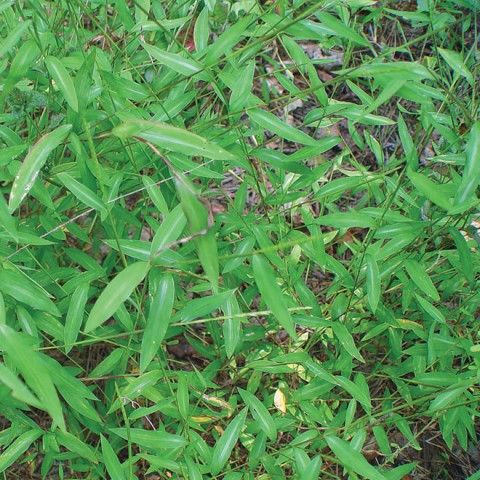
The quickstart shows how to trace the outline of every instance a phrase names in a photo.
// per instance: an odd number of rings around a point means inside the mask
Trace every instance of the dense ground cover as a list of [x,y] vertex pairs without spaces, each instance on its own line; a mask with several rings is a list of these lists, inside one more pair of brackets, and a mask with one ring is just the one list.
[[479,478],[478,421],[480,346],[478,313],[480,140],[478,73],[478,9],[476,0],[373,1],[369,0],[283,0],[59,1],[0,0],[0,356],[0,470],[4,478],[179,479],[340,479]]

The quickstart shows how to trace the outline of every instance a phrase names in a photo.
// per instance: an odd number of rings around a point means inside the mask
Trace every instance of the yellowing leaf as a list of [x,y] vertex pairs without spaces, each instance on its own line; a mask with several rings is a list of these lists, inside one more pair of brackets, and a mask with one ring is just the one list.
[[286,399],[285,395],[282,390],[278,389],[275,391],[274,398],[274,404],[277,409],[278,410],[283,414],[285,414],[287,410],[286,405]]

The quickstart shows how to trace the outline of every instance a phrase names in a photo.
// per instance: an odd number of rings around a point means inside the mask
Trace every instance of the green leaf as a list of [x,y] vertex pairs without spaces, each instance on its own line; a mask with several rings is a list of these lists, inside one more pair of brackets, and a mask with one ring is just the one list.
[[323,368],[316,362],[312,360],[308,360],[305,365],[314,375],[328,383],[339,386],[346,391],[356,400],[362,405],[366,412],[370,414],[371,410],[371,401],[368,389],[363,386],[360,386],[348,379],[342,376],[334,376]]
[[122,348],[116,348],[109,354],[104,358],[101,361],[90,373],[90,376],[95,377],[103,376],[108,374],[124,359],[125,355],[125,350]]
[[190,132],[188,130],[176,127],[160,122],[141,120],[131,120],[120,125],[112,130],[112,133],[120,138],[138,137],[166,150],[185,154],[191,156],[200,156],[217,160],[234,160],[234,156],[219,146],[207,140],[200,136]]
[[440,297],[432,281],[428,275],[424,267],[418,262],[414,260],[407,260],[404,264],[408,274],[418,288],[435,301],[439,301]]
[[232,112],[239,112],[248,105],[252,89],[255,70],[255,65],[252,61],[242,69],[242,74],[237,77],[232,84],[231,89],[232,91],[229,102],[229,107]]
[[57,128],[51,132],[43,136],[29,151],[16,175],[10,194],[9,203],[9,209],[11,213],[16,210],[33,186],[36,179],[40,171],[51,152],[61,144],[71,130],[72,125],[65,125]]
[[462,272],[465,277],[472,286],[474,281],[474,277],[473,258],[472,253],[465,239],[461,233],[453,227],[449,227],[449,233],[453,239],[458,252]]
[[220,57],[230,51],[239,41],[245,33],[246,29],[253,21],[255,17],[252,15],[245,15],[232,25],[213,42],[208,48],[205,60],[207,65],[211,65],[219,62]]
[[0,291],[12,297],[16,300],[25,304],[35,309],[47,312],[55,316],[60,316],[60,313],[55,304],[48,297],[44,290],[39,287],[26,276],[16,271],[10,270],[0,270]]
[[0,224],[11,237],[16,241],[18,241],[18,233],[15,218],[11,216],[6,203],[5,199],[2,194],[0,197]]
[[198,467],[189,456],[185,457],[185,461],[187,465],[188,472],[188,476],[189,480],[202,480],[203,478],[199,468]]
[[383,75],[385,81],[390,81],[393,79],[403,78],[405,80],[414,80],[419,81],[425,79],[433,80],[434,78],[432,74],[422,63],[417,62],[395,61],[397,62],[373,63],[365,63],[358,67],[336,71],[336,75],[347,75],[352,78],[359,77],[375,78],[380,80]]
[[187,378],[183,372],[178,375],[177,394],[176,396],[178,408],[180,414],[184,420],[188,419],[190,405],[189,407],[189,396]]
[[445,409],[449,407],[457,398],[465,392],[465,387],[463,386],[461,387],[455,388],[438,394],[438,395],[431,403],[428,410],[428,413],[432,414]]
[[12,62],[10,69],[9,75],[15,79],[19,79],[23,77],[28,71],[28,69],[32,67],[32,64],[36,61],[40,54],[40,51],[35,40],[28,40],[20,47]]
[[113,279],[101,293],[92,309],[88,318],[84,329],[86,333],[90,332],[102,324],[115,313],[124,301],[128,299],[134,290],[145,277],[148,272],[150,265],[146,262],[137,262],[128,266]]
[[337,36],[345,38],[357,44],[367,47],[371,47],[370,43],[363,37],[354,30],[346,25],[340,20],[335,17],[326,11],[322,11],[319,17],[322,25],[324,25],[330,30]]
[[197,318],[202,317],[210,313],[219,308],[232,297],[233,290],[228,291],[213,295],[194,299],[190,301],[175,315],[174,320],[187,323]]
[[49,413],[55,425],[64,432],[66,427],[60,402],[52,380],[48,374],[41,354],[35,352],[27,340],[25,336],[16,332],[6,325],[0,325],[0,343],[4,351],[9,355],[9,359],[22,375],[26,383],[36,395],[41,403],[41,408]]
[[354,340],[352,336],[348,330],[345,325],[344,325],[338,321],[334,321],[332,324],[332,330],[339,340],[342,346],[346,351],[350,355],[363,363],[366,363],[356,346]]
[[98,211],[104,215],[105,217],[108,213],[105,205],[99,197],[87,187],[73,178],[69,174],[65,173],[58,173],[57,176],[66,188],[76,196],[81,202],[90,207]]
[[296,336],[294,321],[293,320],[283,298],[283,294],[277,283],[273,268],[263,256],[259,255],[254,255],[252,260],[253,264],[253,275],[263,300],[279,323],[287,332],[291,337],[295,338]]
[[305,133],[283,122],[275,115],[267,111],[259,109],[252,109],[247,111],[248,116],[256,123],[262,127],[278,135],[280,138],[307,145],[316,146],[318,142]]
[[386,478],[374,467],[368,463],[361,453],[356,450],[347,442],[335,436],[326,436],[325,439],[329,447],[338,459],[341,464],[347,469],[360,475],[370,480],[386,480]]
[[381,283],[379,270],[378,265],[375,259],[372,255],[367,254],[365,259],[366,261],[366,280],[367,296],[369,305],[372,313],[375,313],[380,299],[381,291]]
[[439,188],[440,187],[425,176],[413,171],[414,170],[408,170],[408,176],[417,190],[430,201],[444,209],[447,210],[451,209],[451,204],[449,200],[443,193]]
[[5,305],[4,298],[1,292],[0,293],[0,325],[5,325],[6,323],[6,310]]
[[112,479],[119,480],[125,480],[125,475],[120,462],[112,447],[106,438],[102,435],[100,435],[102,455],[103,457],[103,462],[108,473]]
[[116,239],[107,239],[103,242],[110,247],[115,250],[121,251],[125,255],[139,260],[146,261],[150,261],[151,244],[148,242],[140,240],[127,240],[121,239],[117,241]]
[[411,168],[417,168],[418,162],[415,145],[408,129],[408,127],[402,115],[399,113],[397,124],[398,122],[398,131],[400,139],[407,161],[407,165]]
[[241,322],[240,318],[234,316],[240,313],[240,308],[234,294],[228,297],[223,306],[223,312],[225,317],[228,317],[224,320],[223,327],[223,332],[226,354],[228,358],[232,357],[240,340],[241,328]]
[[6,54],[11,52],[14,47],[20,40],[24,33],[27,31],[31,24],[30,19],[25,21],[20,21],[15,27],[8,35],[0,44],[0,59]]
[[186,76],[190,76],[201,71],[203,68],[201,64],[195,60],[190,58],[186,58],[179,54],[162,50],[155,46],[143,43],[142,45],[149,54],[159,62],[176,72]]
[[417,294],[415,294],[415,297],[421,308],[436,321],[444,324],[446,323],[445,318],[441,312],[434,306],[424,298]]
[[111,92],[115,92],[116,94],[134,101],[141,101],[146,99],[149,95],[149,91],[145,86],[134,81],[106,71],[102,71],[102,75],[108,85]]
[[227,462],[242,430],[244,424],[246,419],[247,409],[245,408],[231,421],[220,438],[217,441],[215,445],[210,466],[210,471],[212,475],[218,475]]
[[48,56],[45,61],[48,70],[56,85],[62,94],[69,106],[76,112],[78,112],[78,101],[73,81],[60,60],[52,56]]
[[366,214],[358,212],[347,212],[345,213],[338,213],[330,214],[319,217],[318,222],[321,225],[330,226],[336,228],[351,228],[355,227],[364,228],[371,228],[375,226],[375,222],[371,217]]
[[452,50],[438,48],[438,51],[448,65],[458,74],[466,78],[470,85],[474,86],[474,79],[473,75],[467,67],[464,62],[463,58],[461,54]]
[[149,177],[144,175],[142,177],[142,181],[147,190],[148,194],[158,211],[166,215],[169,209],[158,185]]
[[182,207],[189,224],[191,232],[195,236],[194,240],[200,261],[207,277],[211,284],[214,293],[218,292],[218,283],[219,271],[217,245],[214,233],[209,226],[207,209],[197,197],[194,187],[185,176],[177,173],[176,178],[176,186]]
[[371,103],[366,111],[367,114],[378,109],[382,105],[392,98],[400,89],[406,82],[406,80],[399,78],[401,79],[394,80],[386,84],[379,94],[372,103]]
[[185,228],[187,222],[187,218],[184,213],[181,205],[177,205],[172,211],[165,216],[163,222],[157,230],[152,241],[151,248],[151,257],[154,258],[160,254],[170,243],[174,242],[178,239]]
[[475,192],[480,182],[480,121],[476,121],[471,128],[469,135],[469,139],[466,148],[466,161],[461,183],[455,197],[455,204],[459,205],[469,200],[470,197],[475,194]]
[[209,32],[208,17],[208,10],[205,6],[198,16],[195,23],[194,32],[194,41],[196,50],[199,52],[203,51],[208,45]]
[[56,432],[56,440],[68,450],[77,454],[92,463],[98,463],[97,453],[88,445],[74,435],[68,432]]
[[184,447],[186,444],[186,440],[181,436],[169,433],[159,430],[154,431],[150,430],[146,430],[139,428],[111,428],[110,431],[115,434],[126,440],[128,439],[133,443],[145,448],[157,450],[164,450],[166,451]]
[[262,431],[264,431],[268,437],[272,442],[276,440],[277,436],[277,428],[273,419],[266,407],[263,404],[256,396],[249,392],[245,390],[239,388],[238,390],[241,396],[245,403],[248,407],[254,418],[257,422]]
[[23,453],[25,453],[32,443],[36,441],[42,434],[42,430],[38,429],[34,429],[23,433],[15,439],[15,441],[8,446],[0,455],[0,472],[3,472],[12,465],[20,458]]
[[315,198],[321,199],[328,196],[332,196],[340,194],[348,190],[351,190],[359,186],[363,183],[366,183],[366,178],[362,176],[355,176],[349,177],[338,178],[330,181],[320,187],[315,193]]
[[87,283],[83,283],[76,288],[70,300],[69,306],[66,317],[64,333],[65,351],[67,353],[72,349],[73,345],[76,341],[81,326],[83,322],[83,318],[86,304],[88,297],[88,292],[90,285]]
[[175,287],[173,278],[170,274],[166,274],[161,278],[156,290],[153,294],[147,320],[145,331],[142,340],[140,355],[140,371],[144,372],[156,354],[165,335],[170,321],[174,300]]
[[4,365],[0,363],[0,382],[7,386],[11,391],[11,396],[19,400],[35,407],[41,409],[41,404],[39,401],[27,386],[8,368]]

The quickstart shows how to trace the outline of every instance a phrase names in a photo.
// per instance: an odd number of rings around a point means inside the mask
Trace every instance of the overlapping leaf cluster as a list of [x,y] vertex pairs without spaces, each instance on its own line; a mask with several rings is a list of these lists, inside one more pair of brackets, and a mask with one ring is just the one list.
[[[477,7],[474,1],[380,2],[361,0],[255,2],[117,0],[113,2],[49,1],[0,1],[0,183],[0,416],[0,471],[10,478],[38,475],[44,478],[159,478],[298,479],[336,478],[401,479],[417,468],[412,452],[421,449],[427,435],[439,431],[446,449],[464,449],[477,438],[479,354],[478,307],[480,142],[478,95]],[[332,67],[334,51],[342,66]]]

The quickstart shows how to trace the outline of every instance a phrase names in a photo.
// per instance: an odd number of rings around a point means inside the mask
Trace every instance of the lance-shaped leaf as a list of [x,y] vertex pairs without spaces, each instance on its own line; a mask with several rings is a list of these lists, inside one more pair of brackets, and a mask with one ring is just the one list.
[[352,447],[349,443],[344,440],[334,436],[329,436],[325,438],[328,445],[343,466],[348,469],[370,480],[386,480],[385,476],[379,472],[376,468],[369,464],[362,454]]
[[174,300],[175,286],[173,278],[169,273],[161,278],[157,288],[152,297],[145,330],[142,341],[140,356],[140,368],[141,372],[145,371],[149,364],[156,354],[165,335],[170,321]]
[[367,254],[366,257],[366,283],[367,295],[368,303],[370,307],[372,312],[375,313],[380,299],[381,291],[381,283],[379,270],[377,262],[375,258],[371,255]]
[[76,180],[68,174],[63,172],[56,175],[69,191],[83,203],[88,206],[100,212],[104,215],[108,213],[105,205],[99,197],[86,186]]
[[58,309],[51,299],[47,295],[45,291],[43,290],[26,276],[17,271],[9,270],[0,270],[0,291],[12,297],[16,300],[38,310],[44,311],[56,316],[60,315]]
[[9,209],[11,213],[16,210],[33,186],[36,179],[40,171],[51,152],[61,144],[71,130],[72,125],[64,125],[43,136],[29,151],[16,175],[10,194],[9,203]]
[[81,283],[75,290],[71,298],[66,318],[65,325],[64,334],[65,350],[67,354],[70,351],[77,338],[83,319],[85,307],[88,297],[89,283]]
[[274,270],[263,256],[256,254],[253,258],[253,270],[254,278],[263,299],[266,304],[280,324],[292,337],[296,337],[294,323],[289,311],[284,301],[282,292],[276,281]]
[[455,204],[461,204],[467,201],[475,192],[480,182],[480,120],[474,123],[469,134],[469,137],[466,149],[466,161],[462,181],[455,197]]
[[5,471],[9,467],[14,464],[29,447],[36,440],[43,434],[42,430],[38,429],[34,429],[23,433],[0,454],[0,473]]
[[65,429],[65,423],[60,402],[52,380],[48,373],[41,354],[34,351],[26,336],[16,332],[6,325],[0,325],[0,343],[4,352],[8,354],[10,360],[22,375],[27,385],[37,396],[41,404],[41,409],[45,410],[52,417],[54,424],[64,431]]
[[120,462],[112,447],[106,438],[101,434],[101,445],[103,460],[108,473],[112,479],[121,480],[125,480],[125,475]]
[[217,246],[214,232],[209,228],[208,221],[208,213],[206,208],[203,204],[197,197],[194,187],[191,183],[184,175],[177,173],[176,175],[177,179],[176,184],[183,210],[190,226],[191,232],[195,236],[194,240],[200,261],[205,272],[212,286],[212,290],[216,293],[218,289],[218,283],[219,271]]
[[164,450],[166,451],[184,447],[187,441],[181,435],[172,434],[159,430],[155,431],[138,428],[111,428],[110,430],[115,434],[126,440],[127,439],[133,443],[137,444],[140,446],[156,450]]
[[62,94],[69,106],[76,112],[78,112],[78,101],[73,81],[66,69],[58,58],[50,56],[45,59],[47,68],[56,85]]
[[113,279],[101,293],[90,313],[85,326],[85,332],[90,332],[102,324],[115,313],[124,301],[128,299],[134,290],[145,277],[150,267],[147,262],[137,262],[128,266]]
[[440,48],[438,48],[438,51],[448,65],[458,74],[466,78],[470,85],[474,86],[474,79],[473,75],[465,64],[462,55],[458,52],[451,50]]
[[10,32],[8,36],[0,41],[0,59],[7,53],[11,51],[12,49],[20,40],[22,36],[27,30],[31,23],[30,19],[26,21],[18,23],[18,25]]
[[160,122],[141,120],[130,120],[114,128],[112,133],[120,138],[138,137],[166,150],[181,153],[192,156],[201,156],[217,160],[233,160],[235,157],[221,147],[185,129],[176,127]]
[[190,76],[202,70],[202,66],[196,60],[185,57],[179,54],[166,51],[152,45],[144,44],[142,45],[148,53],[159,62],[178,73],[186,76]]
[[262,109],[254,109],[247,112],[249,117],[255,122],[263,128],[273,132],[281,138],[306,145],[316,146],[318,142],[302,131],[285,123],[275,115]]
[[241,396],[244,401],[249,408],[253,416],[258,423],[262,431],[265,432],[271,441],[275,441],[277,434],[277,428],[273,419],[268,410],[262,402],[254,395],[248,391],[242,389],[238,389]]
[[217,475],[222,469],[228,460],[244,425],[247,413],[247,409],[245,408],[232,420],[225,430],[223,434],[217,442],[216,442],[210,466],[210,471],[213,475]]

